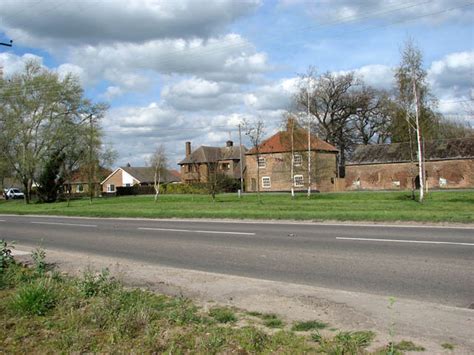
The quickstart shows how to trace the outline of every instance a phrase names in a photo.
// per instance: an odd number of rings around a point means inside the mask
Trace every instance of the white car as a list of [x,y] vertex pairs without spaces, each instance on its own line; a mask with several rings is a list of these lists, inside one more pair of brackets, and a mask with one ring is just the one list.
[[11,189],[6,189],[4,190],[4,194],[6,199],[23,199],[24,197],[24,193],[22,192],[17,188],[9,188]]

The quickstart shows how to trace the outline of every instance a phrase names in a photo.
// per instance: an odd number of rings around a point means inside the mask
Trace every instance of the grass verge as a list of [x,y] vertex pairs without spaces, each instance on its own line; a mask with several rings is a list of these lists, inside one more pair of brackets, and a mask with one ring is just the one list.
[[290,194],[262,194],[260,203],[255,194],[248,194],[240,199],[234,194],[219,194],[214,203],[208,195],[162,195],[158,203],[154,203],[152,196],[130,196],[107,198],[96,198],[91,205],[88,200],[73,200],[69,208],[65,202],[46,204],[33,203],[28,205],[21,201],[0,201],[0,213],[106,217],[180,218],[210,218],[265,219],[317,220],[365,221],[401,221],[474,223],[474,191],[435,191],[428,194],[423,205],[410,199],[410,192],[358,192],[313,194],[310,200],[303,194],[297,194],[295,199],[291,199]]

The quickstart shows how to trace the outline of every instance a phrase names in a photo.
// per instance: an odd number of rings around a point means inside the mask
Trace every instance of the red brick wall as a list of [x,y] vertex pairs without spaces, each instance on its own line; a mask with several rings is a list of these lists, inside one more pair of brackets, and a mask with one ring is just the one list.
[[[265,158],[266,164],[265,168],[257,168],[256,155],[246,155],[246,172],[245,176],[246,182],[246,191],[253,191],[252,179],[257,180],[257,169],[259,169],[260,179],[260,191],[290,191],[292,186],[291,175],[291,153],[274,153],[270,154],[261,154],[260,156]],[[319,152],[318,153],[312,152],[312,178],[311,188],[315,190],[324,191],[335,191],[336,165],[336,154]],[[303,153],[303,157],[302,166],[294,166],[294,175],[303,175],[304,182],[304,186],[300,187],[294,187],[296,191],[307,189],[308,174],[307,173],[307,160]],[[265,189],[262,185],[262,177],[270,177],[271,183],[271,187]]]
[[[369,190],[398,190],[411,189],[412,180],[418,175],[418,167],[410,163],[396,163],[394,164],[350,165],[346,166],[346,190],[353,190],[362,189]],[[474,159],[466,159],[464,160],[431,161],[425,163],[425,169],[427,173],[428,188],[474,188]]]

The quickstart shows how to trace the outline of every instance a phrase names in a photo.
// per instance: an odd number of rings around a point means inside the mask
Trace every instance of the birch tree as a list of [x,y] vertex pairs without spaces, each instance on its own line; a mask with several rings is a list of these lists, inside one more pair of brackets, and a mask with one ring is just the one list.
[[165,177],[167,173],[167,168],[166,170],[168,160],[166,152],[164,145],[160,144],[152,155],[150,159],[150,166],[152,167],[154,176],[154,185],[155,193],[154,200],[156,204],[159,196],[160,190],[160,186],[161,180]]

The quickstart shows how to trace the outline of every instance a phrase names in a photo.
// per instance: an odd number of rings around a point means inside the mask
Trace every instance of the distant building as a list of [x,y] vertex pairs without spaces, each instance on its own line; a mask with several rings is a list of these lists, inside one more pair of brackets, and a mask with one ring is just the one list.
[[[310,137],[311,144],[310,148],[311,166],[310,174],[308,174],[308,131],[296,125],[293,121],[289,120],[285,131],[280,131],[262,142],[259,147],[259,157],[257,162],[257,150],[253,147],[246,155],[247,166],[246,175],[246,192],[257,191],[257,184],[260,184],[260,191],[290,191],[293,186],[295,191],[308,189],[309,176],[311,179],[311,189],[319,191],[334,191],[338,189],[337,182],[337,160],[338,150],[330,144],[313,135]],[[257,181],[257,169],[259,173],[260,181]]]
[[[132,167],[129,165],[124,167],[120,167],[116,169],[104,179],[101,183],[103,193],[115,193],[117,187],[125,187],[138,185],[143,186],[149,186],[154,184],[154,169],[151,167]],[[175,183],[180,182],[180,175],[178,171],[174,170],[167,170],[167,173],[161,177],[161,183]]]
[[[393,144],[363,145],[356,148],[350,161],[346,166],[346,190],[396,190],[411,189],[413,185],[419,187],[418,163],[416,145],[411,149],[409,143],[391,143]],[[425,169],[428,188],[474,188],[474,138],[425,141],[424,146]]]
[[209,181],[210,174],[214,173],[223,174],[234,179],[240,179],[241,175],[240,158],[242,154],[243,160],[242,165],[245,171],[245,154],[247,150],[244,146],[240,147],[234,146],[232,141],[228,140],[225,147],[219,147],[201,146],[192,152],[191,147],[191,142],[186,142],[185,147],[186,157],[177,164],[181,166],[181,181],[184,183],[205,183]]
[[[89,192],[89,180],[87,168],[81,168],[72,172],[70,179],[67,179],[64,183],[64,188],[65,192],[69,192],[72,194],[81,194]],[[107,176],[111,173],[110,169],[99,167],[95,173],[95,177],[91,183],[94,190],[96,192],[100,191],[100,182]]]

